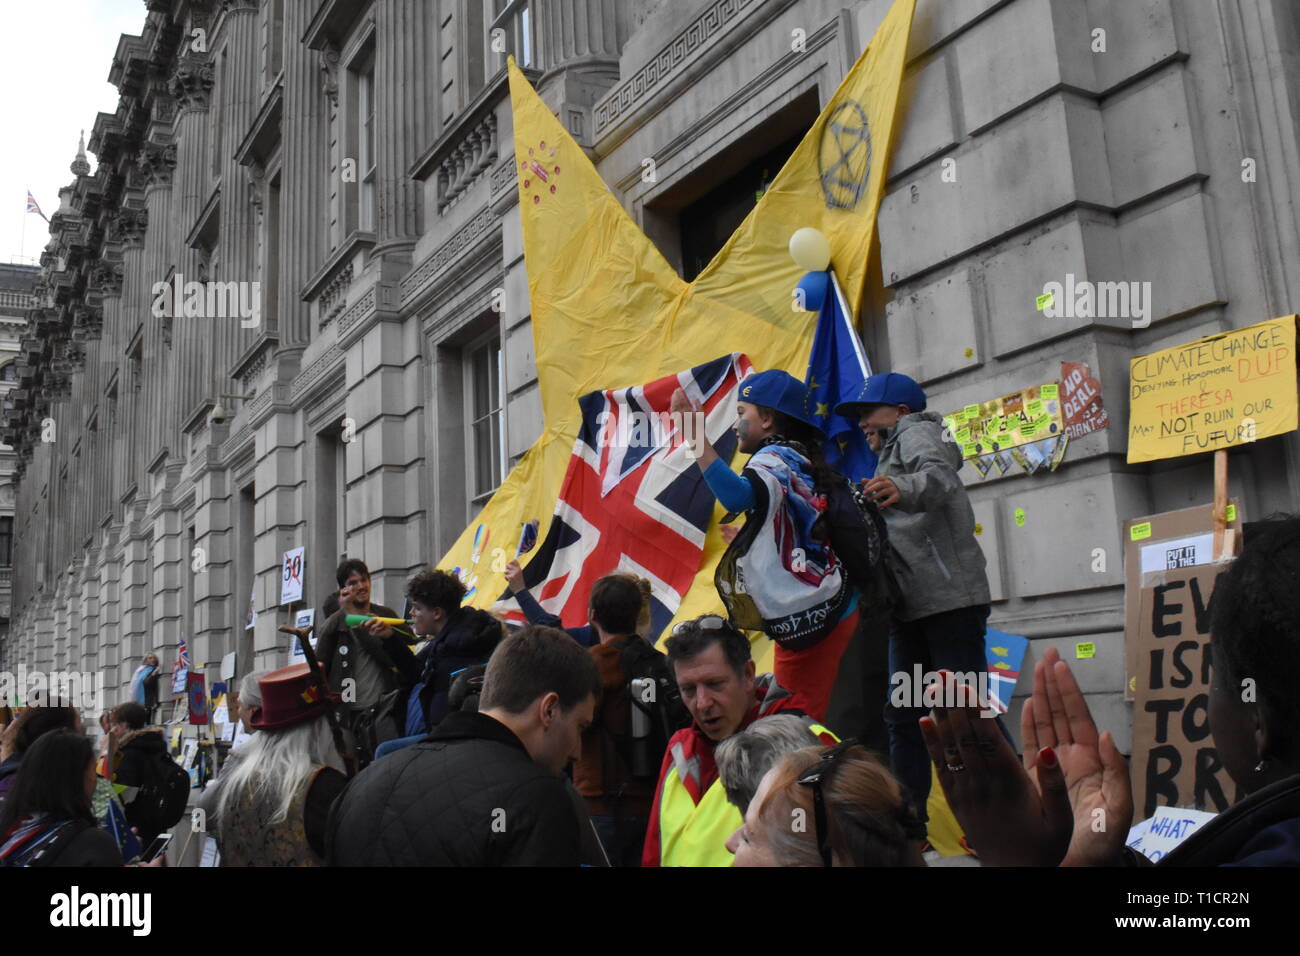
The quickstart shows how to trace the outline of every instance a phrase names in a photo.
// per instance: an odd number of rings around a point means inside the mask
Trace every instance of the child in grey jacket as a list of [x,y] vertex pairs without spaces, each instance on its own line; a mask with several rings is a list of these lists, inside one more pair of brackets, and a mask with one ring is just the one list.
[[[927,399],[920,385],[902,373],[885,373],[869,377],[856,400],[838,405],[835,413],[857,419],[879,461],[874,477],[862,482],[863,491],[882,511],[892,544],[904,561],[896,572],[902,597],[891,626],[889,659],[892,686],[913,683],[916,665],[925,676],[942,669],[974,677],[987,669],[984,638],[990,599],[985,557],[974,537],[974,515],[959,473],[963,458],[938,414],[925,411]],[[893,771],[907,787],[921,820],[927,820],[926,807],[931,780],[930,759],[919,729],[919,719],[929,711],[908,694],[892,694],[885,707]]]

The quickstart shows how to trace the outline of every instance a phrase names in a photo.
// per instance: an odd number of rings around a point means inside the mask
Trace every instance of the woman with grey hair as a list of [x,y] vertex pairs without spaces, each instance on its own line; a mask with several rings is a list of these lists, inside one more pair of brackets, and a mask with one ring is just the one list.
[[240,750],[237,760],[224,775],[217,799],[217,837],[222,866],[323,866],[325,826],[330,806],[345,784],[342,756],[336,751],[326,713],[326,702],[305,663],[270,672],[259,681],[262,703],[251,714],[251,727],[257,731]]
[[812,746],[821,746],[822,740],[812,728],[811,718],[793,714],[777,714],[756,721],[747,728],[717,744],[715,755],[720,777],[728,799],[744,816],[762,778],[784,755]]
[[[253,739],[250,735],[238,746],[232,748],[223,761],[219,775],[205,787],[195,805],[203,814],[196,818],[206,833],[216,833],[219,826],[218,806],[221,786],[229,778],[242,755],[246,746]],[[254,710],[261,707],[262,701],[259,681],[271,671],[258,671],[246,675],[240,682],[237,700],[237,712],[239,721],[246,729],[249,725]]]

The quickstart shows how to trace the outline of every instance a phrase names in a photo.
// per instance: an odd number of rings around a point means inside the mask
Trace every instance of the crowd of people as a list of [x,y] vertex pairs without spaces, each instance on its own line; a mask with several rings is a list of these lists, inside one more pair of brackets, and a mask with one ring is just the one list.
[[[239,716],[250,732],[198,799],[225,866],[551,865],[556,866],[923,866],[931,774],[936,774],[969,848],[984,865],[1136,865],[1144,860],[1123,845],[1134,815],[1128,768],[1110,733],[1100,733],[1068,665],[1051,649],[1037,660],[1021,719],[1022,760],[1002,722],[957,674],[982,673],[989,590],[969,499],[958,476],[962,455],[916,382],[895,372],[869,378],[857,400],[835,410],[858,421],[879,461],[875,475],[853,487],[826,462],[803,382],[769,370],[742,382],[735,430],[747,463],[736,475],[695,428],[692,453],[708,488],[735,521],[718,573],[719,611],[678,623],[658,650],[649,640],[649,582],[619,571],[598,579],[588,595],[588,624],[566,628],[529,593],[517,562],[505,574],[525,626],[464,605],[465,587],[453,573],[425,569],[408,581],[404,614],[372,601],[370,570],[358,559],[344,561],[309,663],[246,676],[238,693]],[[1213,594],[1211,729],[1219,756],[1244,797],[1162,860],[1160,866],[1300,864],[1300,707],[1291,689],[1300,665],[1294,622],[1300,618],[1300,518],[1260,522]],[[156,701],[157,658],[136,671],[132,700],[106,715],[109,749],[98,761],[72,708],[30,707],[0,732],[0,865],[120,865],[174,822],[176,787],[161,732],[149,722]],[[889,616],[889,670],[943,674],[948,684],[942,705],[929,710],[883,701],[888,755],[836,734],[826,717],[840,662],[865,617]],[[758,674],[746,630],[763,632],[774,644],[774,673]],[[673,411],[700,415],[700,408],[679,390]]]

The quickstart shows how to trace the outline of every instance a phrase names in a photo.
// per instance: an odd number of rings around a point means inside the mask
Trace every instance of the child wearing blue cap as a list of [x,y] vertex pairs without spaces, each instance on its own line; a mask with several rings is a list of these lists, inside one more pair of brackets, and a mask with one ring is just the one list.
[[[784,371],[770,370],[749,376],[740,384],[736,431],[739,449],[752,455],[740,476],[717,456],[700,426],[688,440],[709,488],[728,511],[727,522],[742,512],[747,516],[720,563],[714,580],[733,624],[744,629],[762,630],[773,642],[776,681],[800,697],[808,715],[823,719],[841,658],[858,624],[857,595],[830,546],[822,517],[829,489],[843,480],[825,463],[821,449],[825,436],[811,421],[807,386]],[[673,395],[672,412],[704,414],[680,389]]]
[[[939,415],[926,410],[927,398],[921,386],[907,375],[893,372],[869,376],[855,400],[837,405],[835,413],[857,421],[879,459],[875,476],[861,483],[864,494],[882,510],[891,544],[903,559],[896,571],[901,600],[893,613],[889,651],[890,674],[911,674],[918,665],[925,674],[944,669],[956,674],[981,673],[987,668],[983,636],[991,602],[984,554],[975,538],[973,510],[959,472],[964,458]],[[928,708],[894,704],[892,698],[885,705],[892,769],[909,790],[920,819],[924,820],[931,779],[931,762],[918,723]]]

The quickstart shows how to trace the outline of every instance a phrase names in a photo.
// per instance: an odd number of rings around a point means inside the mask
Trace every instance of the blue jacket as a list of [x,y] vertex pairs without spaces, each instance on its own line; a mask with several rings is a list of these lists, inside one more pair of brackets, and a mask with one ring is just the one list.
[[446,714],[452,674],[466,667],[486,662],[503,636],[501,621],[485,611],[464,606],[454,613],[439,636],[428,643],[416,657],[421,673],[420,680],[409,696],[406,727],[406,735],[425,733],[437,726]]

